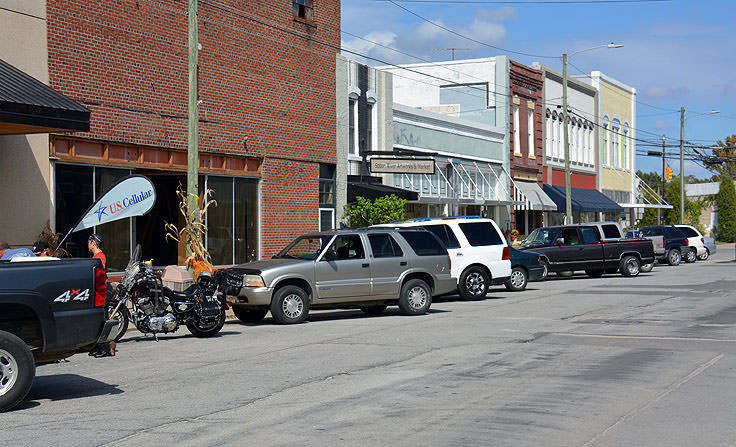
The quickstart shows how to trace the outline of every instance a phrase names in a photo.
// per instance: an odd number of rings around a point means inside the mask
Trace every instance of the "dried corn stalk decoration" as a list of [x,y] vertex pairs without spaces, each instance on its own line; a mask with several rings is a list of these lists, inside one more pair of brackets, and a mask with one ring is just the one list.
[[201,203],[193,193],[194,203],[199,203],[197,209],[190,209],[186,193],[181,188],[177,188],[177,194],[180,199],[179,209],[184,218],[185,222],[183,227],[179,230],[174,224],[168,223],[165,224],[166,234],[166,241],[170,238],[176,242],[185,244],[189,255],[183,264],[192,269],[193,276],[195,281],[201,272],[206,271],[212,273],[214,272],[214,268],[211,262],[211,258],[204,245],[204,239],[208,230],[204,223],[204,219],[207,210],[210,205],[217,205],[216,200],[207,200],[214,191],[210,190],[205,190]]
[[63,235],[60,233],[55,233],[51,230],[50,226],[50,222],[47,220],[46,224],[38,236],[38,240],[43,241],[49,244],[50,248],[50,252],[54,256],[67,257],[71,257],[70,253],[64,249],[58,246],[60,239]]

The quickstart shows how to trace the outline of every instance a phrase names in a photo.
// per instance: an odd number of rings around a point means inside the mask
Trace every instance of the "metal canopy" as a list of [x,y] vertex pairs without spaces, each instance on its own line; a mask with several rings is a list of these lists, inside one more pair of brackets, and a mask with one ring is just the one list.
[[557,211],[557,206],[553,200],[535,183],[519,181],[513,181],[515,188],[515,199],[522,202],[524,204],[516,209],[524,209],[540,211]]
[[78,131],[89,131],[90,111],[85,107],[4,61],[0,59],[0,135]]

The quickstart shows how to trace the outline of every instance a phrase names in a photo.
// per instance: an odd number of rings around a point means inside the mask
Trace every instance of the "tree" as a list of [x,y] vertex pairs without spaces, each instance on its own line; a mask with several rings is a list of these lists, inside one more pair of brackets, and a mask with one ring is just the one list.
[[[674,207],[666,211],[664,217],[664,223],[669,225],[680,224],[680,179],[679,176],[666,183],[665,188],[665,201]],[[684,202],[685,206],[685,223],[699,227],[700,215],[705,202],[699,201],[694,202],[689,200],[686,195]]]
[[706,168],[723,176],[728,176],[732,178],[736,177],[736,134],[734,134],[725,138],[725,142],[719,140],[713,150],[713,157],[707,157],[706,164]]
[[405,213],[405,206],[409,201],[399,198],[392,193],[391,195],[377,198],[373,201],[360,196],[356,197],[356,203],[345,205],[345,218],[347,226],[352,227],[360,227],[392,222],[393,221],[404,219]]
[[718,210],[718,226],[717,237],[719,241],[730,242],[734,242],[734,235],[736,232],[736,191],[734,187],[734,183],[731,177],[725,175],[721,177],[720,189],[717,196]]

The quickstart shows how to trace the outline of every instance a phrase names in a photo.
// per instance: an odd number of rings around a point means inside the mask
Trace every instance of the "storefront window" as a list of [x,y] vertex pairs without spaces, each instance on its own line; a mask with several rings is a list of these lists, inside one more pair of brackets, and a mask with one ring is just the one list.
[[[106,168],[57,164],[55,168],[56,198],[56,231],[64,234],[75,225],[95,200],[99,199],[107,190],[120,180],[130,174],[130,170],[122,169]],[[86,258],[91,256],[87,248],[87,238],[94,232],[104,236],[104,250],[107,260],[107,270],[112,271],[121,271],[127,264],[130,257],[130,219],[122,219],[70,234],[65,241],[62,248],[66,250],[72,257]]]
[[213,191],[212,199],[217,202],[217,206],[211,206],[207,213],[207,249],[215,265],[226,265],[251,261],[258,259],[258,208],[257,185],[256,180],[246,179],[208,176],[207,181],[207,188]]

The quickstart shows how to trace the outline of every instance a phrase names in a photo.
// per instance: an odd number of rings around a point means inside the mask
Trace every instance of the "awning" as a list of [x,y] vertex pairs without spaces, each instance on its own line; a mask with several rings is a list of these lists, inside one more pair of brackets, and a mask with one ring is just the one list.
[[350,204],[356,201],[356,197],[360,196],[372,200],[393,194],[400,198],[410,201],[416,201],[419,194],[416,192],[394,187],[371,181],[350,181],[349,179],[347,190],[347,200]]
[[4,61],[0,59],[0,135],[59,132],[72,131],[89,131],[90,110]]
[[[623,208],[600,192],[593,189],[571,188],[571,201],[572,209],[576,211],[591,212],[622,212]],[[543,184],[543,191],[553,200],[557,207],[558,212],[566,212],[566,198],[565,187],[546,184]]]
[[515,188],[514,192],[515,200],[525,203],[523,205],[514,207],[518,210],[557,211],[557,206],[553,200],[546,194],[543,191],[536,183],[519,181],[512,181]]

